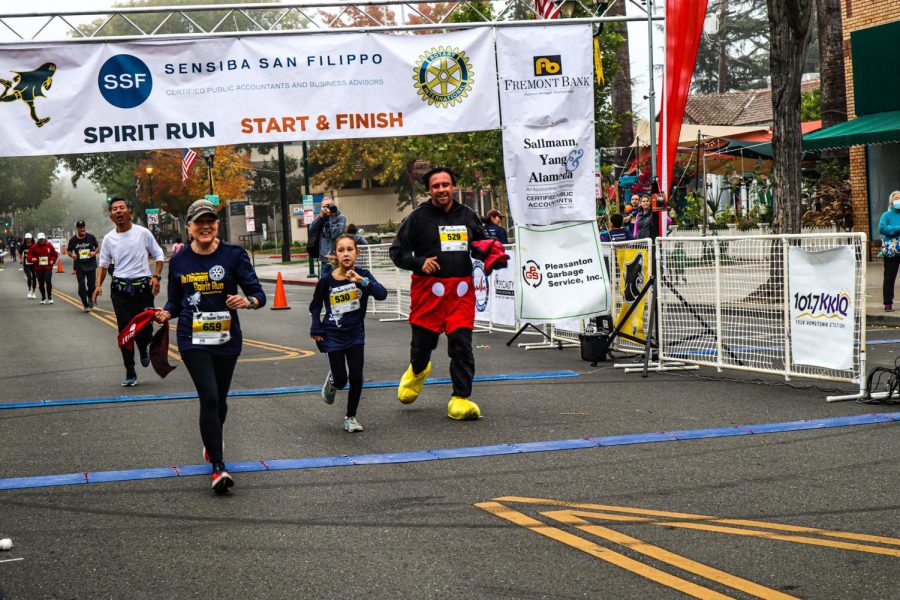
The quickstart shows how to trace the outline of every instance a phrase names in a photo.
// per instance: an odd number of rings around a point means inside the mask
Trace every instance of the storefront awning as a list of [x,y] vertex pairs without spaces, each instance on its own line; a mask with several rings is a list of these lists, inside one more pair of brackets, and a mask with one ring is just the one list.
[[900,143],[900,111],[892,111],[864,115],[852,120],[808,134],[803,139],[803,150],[821,150],[846,147],[858,145],[889,143]]

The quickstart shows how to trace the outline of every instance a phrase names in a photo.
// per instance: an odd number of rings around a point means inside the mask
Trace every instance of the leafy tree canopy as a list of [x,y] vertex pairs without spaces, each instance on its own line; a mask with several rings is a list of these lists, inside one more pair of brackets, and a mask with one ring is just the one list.
[[15,212],[34,207],[50,196],[52,183],[55,179],[54,172],[57,166],[57,158],[52,156],[28,157],[0,158],[0,212]]

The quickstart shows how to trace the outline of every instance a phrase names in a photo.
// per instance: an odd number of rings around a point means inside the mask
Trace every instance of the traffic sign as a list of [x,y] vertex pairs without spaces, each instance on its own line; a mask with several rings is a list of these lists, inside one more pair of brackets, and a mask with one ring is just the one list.
[[220,204],[219,196],[215,194],[210,194],[212,195],[205,195],[205,199],[209,201],[213,204],[217,206]]
[[246,218],[246,231],[249,232],[253,232],[256,230],[255,223],[255,219],[253,218]]
[[148,208],[144,211],[148,216],[151,215],[158,215],[161,209],[157,208]]
[[303,210],[314,210],[314,203],[312,195],[302,195]]
[[157,213],[151,213],[148,211],[147,217],[147,221],[148,225],[155,225],[159,224],[159,214]]
[[255,215],[254,214],[254,206],[251,204],[249,204],[244,207],[245,217],[248,219],[253,219]]

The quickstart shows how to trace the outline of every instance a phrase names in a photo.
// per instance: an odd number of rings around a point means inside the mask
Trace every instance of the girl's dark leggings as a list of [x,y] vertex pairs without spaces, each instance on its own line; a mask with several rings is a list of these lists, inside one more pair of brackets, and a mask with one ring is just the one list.
[[336,389],[343,389],[349,381],[349,388],[346,417],[355,417],[362,391],[363,383],[364,353],[364,345],[357,345],[346,349],[327,353],[333,381]]

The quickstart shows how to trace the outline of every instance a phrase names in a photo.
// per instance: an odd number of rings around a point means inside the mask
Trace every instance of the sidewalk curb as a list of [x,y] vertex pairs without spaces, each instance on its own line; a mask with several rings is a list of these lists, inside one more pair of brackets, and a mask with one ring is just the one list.
[[[283,278],[283,284],[297,286],[316,287],[318,280],[304,279],[289,279]],[[273,277],[259,277],[258,280],[262,283],[269,283],[273,284],[277,283],[277,278]],[[898,322],[900,322],[900,318],[898,318]]]
[[900,313],[895,315],[875,314],[866,314],[867,324],[889,325],[900,326]]

